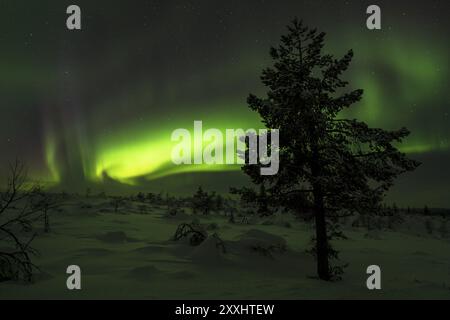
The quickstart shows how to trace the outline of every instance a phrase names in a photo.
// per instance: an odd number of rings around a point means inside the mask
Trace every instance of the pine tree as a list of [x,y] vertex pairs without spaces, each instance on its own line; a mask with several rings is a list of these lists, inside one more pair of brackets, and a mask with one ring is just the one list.
[[192,200],[192,209],[194,214],[195,214],[199,211],[204,215],[208,215],[212,208],[213,204],[213,199],[215,196],[215,194],[210,195],[206,192],[201,188],[203,187],[199,186],[195,194],[193,195]]
[[278,198],[277,203],[291,202],[293,196],[304,202],[305,197],[309,199],[315,222],[315,242],[314,251],[317,261],[317,270],[319,278],[325,280],[332,280],[334,275],[342,271],[330,265],[329,258],[337,258],[337,253],[330,245],[331,237],[340,234],[334,221],[340,216],[356,213],[365,213],[377,210],[386,192],[400,173],[414,170],[420,163],[407,159],[392,143],[401,141],[410,133],[405,127],[392,132],[370,127],[363,122],[353,119],[343,119],[341,112],[362,98],[363,91],[359,89],[341,93],[348,83],[340,78],[348,68],[353,56],[352,50],[348,51],[341,59],[336,59],[331,55],[322,53],[325,34],[304,26],[302,22],[296,19],[288,27],[288,34],[281,37],[281,44],[276,48],[271,48],[270,54],[274,62],[273,67],[263,70],[261,81],[268,88],[267,97],[259,98],[251,94],[247,100],[250,108],[259,113],[266,127],[270,129],[278,129],[280,133],[280,169],[277,175],[269,176],[260,175],[260,165],[246,165],[242,168],[256,184],[265,184],[266,192]]
[[217,195],[216,196],[214,202],[214,210],[216,210],[218,212],[222,211],[224,208],[224,201],[223,197],[219,194]]
[[241,204],[245,206],[251,206],[252,208],[256,207],[256,211],[259,216],[268,216],[274,213],[270,210],[269,203],[273,200],[269,194],[267,194],[264,184],[260,184],[259,193],[252,189],[247,187],[239,188],[230,188],[230,193],[235,194],[240,196]]
[[140,202],[144,202],[145,201],[145,197],[144,193],[140,192],[139,192],[136,197],[136,200]]

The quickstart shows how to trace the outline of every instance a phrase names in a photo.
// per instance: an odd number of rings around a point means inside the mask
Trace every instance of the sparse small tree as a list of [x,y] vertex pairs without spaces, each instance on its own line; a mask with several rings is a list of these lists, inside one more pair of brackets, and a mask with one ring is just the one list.
[[125,198],[118,196],[114,196],[116,197],[112,197],[111,204],[113,206],[115,214],[116,213],[117,213],[120,207],[126,202]]
[[103,191],[101,192],[97,195],[98,198],[105,199],[107,198],[106,192]]
[[149,203],[154,203],[155,199],[155,194],[149,192],[148,194],[147,192],[146,199]]
[[208,234],[205,230],[204,231],[200,225],[192,223],[191,224],[183,223],[178,226],[176,231],[173,237],[173,240],[178,241],[184,238],[188,238],[192,246],[197,246],[203,242],[208,236]]
[[393,203],[392,208],[392,212],[394,215],[398,213],[399,210],[396,203]]
[[218,212],[220,212],[224,210],[224,201],[223,197],[220,194],[216,195],[216,196],[214,200],[214,210]]
[[169,215],[174,217],[181,213],[184,213],[184,211],[182,208],[183,200],[181,199],[177,199],[176,197],[172,197],[170,201],[168,201],[167,206],[167,211]]
[[162,205],[164,201],[163,200],[162,192],[161,192],[157,194],[155,194],[154,199],[154,204],[158,205]]
[[200,186],[192,198],[192,200],[191,204],[193,213],[201,212],[204,215],[208,215],[212,209],[213,203],[214,194],[211,195],[204,191],[203,190],[201,186]]
[[392,230],[394,230],[405,221],[402,215],[402,211],[398,209],[397,205],[395,203],[392,205],[392,209],[388,212],[387,217],[388,215],[387,220],[388,228]]
[[141,192],[139,192],[136,196],[136,200],[140,202],[144,202],[145,200],[145,195]]
[[224,203],[224,212],[227,217],[229,217],[229,221],[230,223],[234,223],[235,222],[234,218],[237,211],[234,200],[228,198]]
[[50,211],[57,209],[60,205],[60,199],[56,195],[44,192],[40,187],[33,189],[31,195],[32,207],[36,210],[40,210],[42,213],[44,221],[44,232],[50,232]]
[[269,206],[269,202],[274,200],[267,194],[264,184],[260,184],[259,193],[252,189],[247,187],[239,188],[241,189],[234,188],[230,188],[230,193],[235,194],[240,196],[241,203],[245,205],[251,205],[252,207],[256,206],[256,210],[258,215],[263,217],[264,216],[268,216],[274,213]]
[[33,207],[31,202],[33,187],[26,187],[26,174],[24,166],[20,161],[16,160],[10,167],[10,172],[6,187],[0,194],[0,239],[2,244],[0,250],[0,281],[15,280],[23,280],[28,282],[32,281],[33,272],[39,268],[32,262],[32,256],[37,254],[37,251],[30,246],[37,233],[31,233],[33,229],[33,223],[39,219],[42,215],[40,207]]
[[432,219],[431,218],[427,218],[425,221],[425,226],[427,233],[431,235],[433,232],[434,228],[434,224]]

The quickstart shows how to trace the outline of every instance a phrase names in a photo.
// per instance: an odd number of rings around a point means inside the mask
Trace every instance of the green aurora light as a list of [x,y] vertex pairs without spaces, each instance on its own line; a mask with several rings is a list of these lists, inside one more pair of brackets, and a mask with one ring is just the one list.
[[[450,150],[450,134],[447,86],[450,76],[448,62],[449,51],[442,6],[434,0],[414,7],[405,1],[379,3],[383,10],[383,30],[371,32],[365,29],[365,4],[334,1],[285,1],[282,5],[277,1],[229,1],[212,5],[210,1],[200,0],[189,9],[155,1],[152,8],[145,2],[126,5],[108,2],[106,15],[102,1],[79,4],[88,13],[81,32],[68,32],[64,27],[65,7],[46,0],[34,3],[19,0],[5,3],[2,7],[0,25],[3,46],[0,55],[0,93],[2,97],[0,124],[0,147],[4,164],[16,155],[26,162],[30,178],[54,186],[60,185],[69,191],[71,186],[112,181],[132,185],[181,173],[235,171],[240,170],[240,165],[191,165],[175,166],[171,161],[171,151],[175,143],[170,140],[172,131],[178,128],[192,129],[193,120],[203,120],[204,128],[233,129],[262,128],[258,115],[249,110],[245,101],[250,92],[262,96],[266,92],[259,79],[262,69],[271,65],[269,47],[277,44],[287,22],[295,15],[305,18],[307,24],[327,32],[324,51],[340,57],[351,47],[356,55],[346,76],[351,88],[364,88],[363,100],[344,112],[343,117],[360,119],[372,126],[394,129],[404,126],[411,130],[411,135],[399,146],[402,151],[421,157],[440,153],[445,160]],[[422,177],[432,176],[442,194],[441,173],[436,174],[432,165],[425,163],[417,171],[428,170]],[[444,170],[448,164],[436,159],[439,168]]]
[[[127,184],[135,184],[137,178],[154,179],[183,172],[240,170],[240,165],[190,165],[176,166],[171,163],[170,153],[175,143],[170,141],[171,132],[177,128],[191,128],[193,120],[200,119],[205,120],[205,116],[199,112],[197,118],[194,113],[189,114],[187,120],[176,120],[172,118],[163,125],[156,128],[153,121],[147,124],[130,124],[121,128],[112,135],[103,138],[101,134],[91,136],[88,144],[79,144],[82,139],[78,138],[76,143],[72,143],[73,148],[81,148],[76,152],[81,154],[84,178],[91,181],[102,181],[105,176]],[[388,108],[394,108],[394,104],[406,101],[417,104],[425,103],[434,92],[436,85],[448,76],[439,67],[445,64],[445,58],[435,52],[424,55],[417,53],[420,48],[411,48],[410,44],[402,45],[400,40],[389,44],[381,59],[378,55],[373,55],[373,60],[367,59],[360,63],[357,49],[355,62],[351,70],[350,79],[351,85],[363,88],[365,92],[363,100],[355,107],[345,112],[343,116],[354,117],[367,121],[372,125],[382,126],[387,125],[394,128],[397,121],[389,121],[391,112]],[[211,107],[205,106],[196,109],[205,110],[215,110],[205,123],[208,127],[223,130],[230,128],[257,129],[262,127],[256,115],[247,110],[245,103],[227,102],[211,103]],[[413,130],[413,135],[399,147],[406,153],[421,153],[439,150],[449,150],[448,140],[440,138],[438,133],[435,137],[420,134],[420,130]],[[57,146],[68,142],[50,133],[45,145],[48,175],[54,183],[60,182],[63,174],[59,168],[57,156]],[[382,78],[371,72],[367,72],[370,65],[379,65],[383,65],[397,77],[396,82],[402,85],[395,89],[397,96],[392,96]],[[211,79],[231,79],[245,76],[239,67],[234,71],[230,68],[222,69],[226,76],[214,72]],[[260,62],[252,65],[246,73],[258,75],[264,63]],[[148,99],[148,88],[142,86],[141,91],[133,94],[144,95],[138,101]],[[360,54],[371,57],[368,52]],[[185,106],[189,111],[194,107]],[[407,114],[404,123],[408,123]],[[404,52],[408,52],[406,59]],[[114,110],[115,106],[109,106]]]

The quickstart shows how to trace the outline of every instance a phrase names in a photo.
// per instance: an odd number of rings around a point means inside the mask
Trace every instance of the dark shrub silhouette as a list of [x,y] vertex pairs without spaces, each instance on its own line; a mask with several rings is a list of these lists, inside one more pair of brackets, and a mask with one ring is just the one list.
[[0,195],[0,240],[1,244],[0,253],[0,281],[17,280],[32,281],[34,271],[38,270],[37,266],[32,262],[32,256],[37,254],[37,251],[30,246],[36,235],[33,231],[33,223],[43,217],[43,207],[40,205],[33,205],[32,200],[35,195],[34,191],[38,188],[34,186],[26,187],[26,174],[23,164],[16,160],[16,162],[10,166],[10,172],[6,187]]
[[199,187],[196,192],[192,198],[192,202],[191,203],[193,213],[195,214],[199,212],[204,215],[209,215],[210,211],[214,209],[214,202],[215,194],[208,194],[208,192],[203,191],[202,187]]

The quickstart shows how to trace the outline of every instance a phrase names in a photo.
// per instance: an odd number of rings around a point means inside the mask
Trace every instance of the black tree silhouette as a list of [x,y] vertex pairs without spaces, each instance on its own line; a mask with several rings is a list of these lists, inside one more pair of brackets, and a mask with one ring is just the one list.
[[302,22],[296,19],[288,27],[288,34],[281,37],[281,44],[276,48],[271,48],[270,53],[274,63],[273,67],[263,70],[261,80],[268,89],[267,97],[259,98],[254,95],[248,96],[248,103],[251,109],[258,112],[267,128],[279,130],[280,134],[280,156],[280,169],[277,175],[269,176],[260,175],[260,165],[245,165],[243,169],[257,185],[264,183],[267,193],[282,207],[284,202],[292,207],[293,198],[304,204],[306,198],[311,205],[316,227],[313,251],[317,259],[317,270],[319,278],[325,280],[332,280],[342,272],[342,268],[330,265],[329,258],[337,258],[337,252],[331,247],[330,239],[341,234],[336,227],[336,220],[339,216],[377,210],[386,192],[392,185],[395,178],[401,173],[414,170],[420,163],[409,159],[392,144],[401,142],[410,133],[405,127],[393,132],[369,127],[364,122],[342,118],[340,112],[361,99],[363,90],[344,92],[343,88],[349,84],[340,78],[351,62],[353,55],[352,49],[340,59],[336,59],[331,55],[322,53],[325,33],[304,26]]

